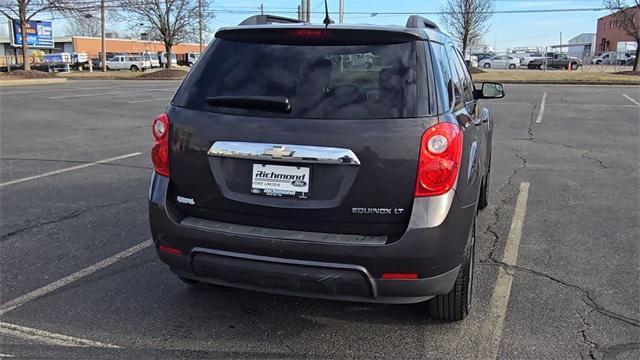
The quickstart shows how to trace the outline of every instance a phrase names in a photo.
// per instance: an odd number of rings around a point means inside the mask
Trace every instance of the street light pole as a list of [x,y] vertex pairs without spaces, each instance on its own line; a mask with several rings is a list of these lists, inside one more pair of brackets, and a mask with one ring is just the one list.
[[106,72],[106,43],[105,20],[105,7],[104,0],[100,0],[100,8],[101,16],[100,20],[101,24],[100,23],[101,31],[101,70],[102,72]]

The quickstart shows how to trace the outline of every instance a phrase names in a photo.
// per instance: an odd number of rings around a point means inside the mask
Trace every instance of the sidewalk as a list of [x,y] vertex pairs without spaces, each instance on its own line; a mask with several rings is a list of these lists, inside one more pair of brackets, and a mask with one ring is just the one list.
[[0,87],[16,86],[35,85],[55,84],[62,83],[68,80],[64,78],[54,78],[52,79],[10,79],[4,80],[6,79],[0,79]]

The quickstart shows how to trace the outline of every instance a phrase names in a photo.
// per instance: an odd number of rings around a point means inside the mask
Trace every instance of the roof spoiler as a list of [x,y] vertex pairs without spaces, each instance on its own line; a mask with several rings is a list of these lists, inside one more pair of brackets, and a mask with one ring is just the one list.
[[433,22],[421,16],[415,15],[411,15],[408,19],[406,25],[407,28],[424,28],[439,29],[437,25]]
[[299,23],[304,23],[304,21],[296,19],[278,16],[272,15],[256,15],[249,17],[240,23],[239,26],[250,25],[262,25],[278,23],[290,24]]

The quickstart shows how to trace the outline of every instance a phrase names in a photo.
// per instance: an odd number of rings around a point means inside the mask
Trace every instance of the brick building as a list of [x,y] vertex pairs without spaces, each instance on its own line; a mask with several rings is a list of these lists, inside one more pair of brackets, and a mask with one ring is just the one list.
[[[88,54],[92,58],[97,58],[101,50],[101,39],[97,38],[73,36],[74,37],[56,37],[54,41],[54,48],[50,49],[38,49],[30,47],[30,52],[58,53],[63,52],[71,53],[75,52]],[[153,41],[108,38],[106,41],[106,48],[108,53],[142,53],[146,51],[153,53],[164,52],[165,48],[161,42]],[[11,47],[10,42],[8,38],[0,39],[0,56],[16,56],[21,54],[21,48],[17,48]],[[199,53],[200,49],[199,44],[188,43],[175,45],[171,49],[174,54],[182,54],[190,52]]]
[[[636,40],[628,35],[620,25],[619,21],[616,17],[616,13],[597,19],[596,47],[595,51],[596,55],[606,52],[617,51],[617,44],[620,42],[632,42]],[[636,7],[632,10],[635,11],[636,21],[640,23],[640,7]]]

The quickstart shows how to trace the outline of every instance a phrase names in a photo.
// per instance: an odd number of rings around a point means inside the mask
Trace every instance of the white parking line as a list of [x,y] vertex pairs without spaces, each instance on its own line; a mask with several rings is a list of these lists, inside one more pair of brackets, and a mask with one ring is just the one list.
[[[485,333],[484,339],[486,344],[480,351],[487,353],[482,353],[476,358],[485,359],[496,359],[497,357],[510,295],[513,278],[513,274],[508,273],[505,268],[499,266],[495,287],[491,298],[487,324],[484,329]],[[528,196],[530,184],[526,182],[521,183],[513,217],[509,233],[502,258],[502,262],[508,265],[516,266],[523,224],[526,214]]]
[[130,101],[126,102],[129,104],[143,103],[146,102],[163,101],[168,101],[172,99],[170,98],[157,98],[153,99],[149,99],[132,101]]
[[85,97],[98,96],[108,95],[125,94],[130,94],[124,92],[118,91],[120,92],[105,92],[101,93],[81,94],[65,95],[49,97],[49,99],[56,99],[75,98]]
[[[115,91],[111,91],[107,92],[86,94],[84,93],[78,94],[78,93],[70,95],[62,95],[49,97],[49,99],[63,99],[72,98],[91,97],[95,97],[109,95],[124,95],[141,94],[141,91],[132,91],[132,90],[155,91],[163,91],[172,92],[176,90],[175,88],[164,88],[154,89],[138,88],[140,89],[134,88],[128,88],[125,90]],[[117,90],[114,88],[107,88],[113,90]]]
[[547,93],[545,92],[542,97],[540,109],[538,116],[536,120],[536,123],[541,123],[542,121],[543,116],[545,108],[546,100]]
[[102,90],[113,89],[113,87],[99,87],[87,88],[83,88],[77,87],[79,88],[58,88],[54,90],[42,90],[26,91],[22,91],[8,92],[0,91],[0,95],[16,95],[25,94],[44,93],[55,92],[68,91],[72,91],[76,92],[90,90]]
[[622,94],[622,96],[623,96],[629,100],[630,101],[634,103],[635,105],[640,106],[640,102],[637,101],[625,94]]
[[[2,322],[0,322],[0,335],[14,337],[26,340],[39,342],[49,345],[54,345],[72,347],[89,347],[112,348],[122,348],[121,346],[75,337],[59,334],[37,329],[25,327],[13,324]],[[12,355],[0,355],[0,357],[12,357]]]
[[95,162],[70,167],[57,170],[33,176],[23,178],[0,183],[0,187],[2,187],[24,182],[62,173],[81,169],[122,159],[140,155],[143,153],[137,152],[120,156],[97,161]]
[[150,239],[103,260],[97,263],[42,287],[5,303],[0,306],[0,316],[36,299],[81,279],[129,257],[151,246],[154,242]]

